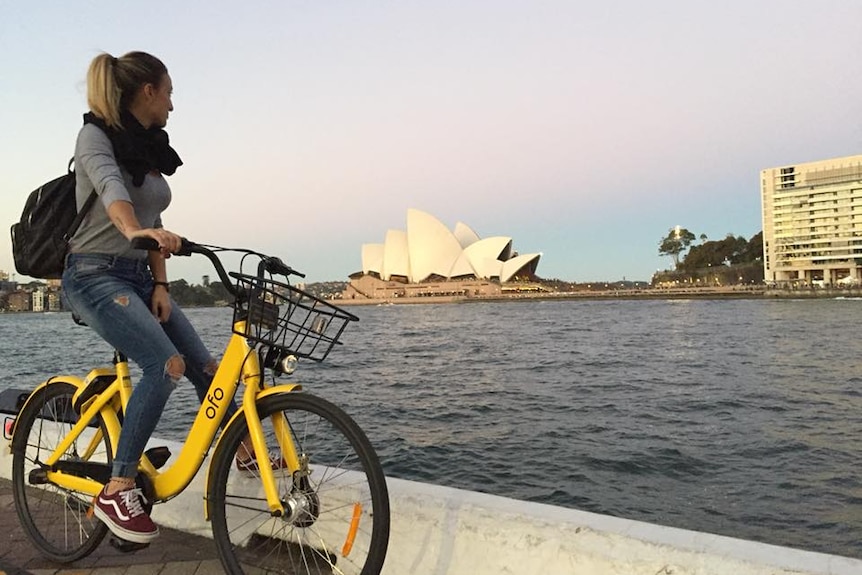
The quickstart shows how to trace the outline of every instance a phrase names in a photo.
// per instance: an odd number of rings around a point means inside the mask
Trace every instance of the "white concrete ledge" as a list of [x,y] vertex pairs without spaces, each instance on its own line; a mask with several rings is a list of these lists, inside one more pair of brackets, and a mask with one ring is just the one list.
[[862,573],[862,561],[656,525],[575,510],[395,479],[389,479],[393,512],[392,554],[386,565],[386,573],[424,573],[438,575],[492,574],[549,575],[587,574],[592,575],[698,575],[813,574],[846,575]]
[[[463,575],[796,575],[862,575],[862,560],[805,551],[623,519],[570,509],[515,500],[491,495],[391,478],[388,482],[392,512],[392,531],[384,575]],[[210,537],[209,525],[203,521],[203,471],[179,497],[154,509],[153,518],[158,524]],[[11,460],[5,443],[0,451],[0,476],[11,478]],[[179,452],[179,445],[168,442],[169,446],[175,454]]]

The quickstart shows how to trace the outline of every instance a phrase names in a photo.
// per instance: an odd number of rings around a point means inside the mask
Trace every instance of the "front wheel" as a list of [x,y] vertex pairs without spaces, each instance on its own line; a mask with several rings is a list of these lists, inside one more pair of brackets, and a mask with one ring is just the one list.
[[[389,503],[385,477],[378,458],[365,434],[345,412],[326,400],[299,391],[263,398],[257,407],[273,462],[275,478],[285,514],[275,518],[269,512],[259,473],[238,469],[234,456],[248,430],[244,418],[238,418],[226,429],[217,449],[210,472],[208,502],[214,536],[223,566],[228,574],[244,573],[376,575],[382,570],[389,539]],[[283,415],[300,460],[300,469],[293,473],[281,467],[281,457],[273,426],[273,416]]]

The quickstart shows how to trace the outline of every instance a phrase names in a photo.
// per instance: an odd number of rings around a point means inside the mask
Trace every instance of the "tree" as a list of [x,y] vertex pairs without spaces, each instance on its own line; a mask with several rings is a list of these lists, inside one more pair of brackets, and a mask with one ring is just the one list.
[[748,261],[752,262],[757,261],[762,261],[763,257],[763,233],[761,231],[749,240],[746,253]]
[[209,286],[209,291],[211,295],[215,301],[226,301],[224,302],[232,301],[232,297],[230,293],[226,288],[220,281],[215,281],[217,282],[212,282]]
[[191,295],[192,291],[191,287],[185,279],[179,279],[170,282],[170,292],[173,299],[181,305],[189,305],[189,304],[193,298]]
[[[763,273],[763,235],[760,231],[749,240],[729,233],[723,239],[716,241],[705,241],[697,245],[692,245],[684,257],[680,259],[676,270],[657,275],[658,282],[675,281],[683,281],[693,283],[703,283],[707,285],[732,285],[740,283],[751,284],[762,282]],[[673,230],[674,237],[677,232]]]
[[[725,265],[734,265],[755,262],[762,255],[762,239],[762,235],[756,236],[750,241],[741,236],[735,236],[728,234],[724,239],[717,241],[709,241],[692,247],[678,267],[679,270],[693,272],[700,269]],[[757,247],[758,243],[761,247],[758,252],[751,252]]]
[[734,236],[730,233],[719,243],[724,254],[724,261],[730,264],[739,264],[746,262],[746,254],[748,246],[748,242],[743,236]]
[[673,259],[675,269],[679,267],[679,258],[681,253],[686,250],[691,243],[695,240],[696,236],[687,229],[677,226],[670,229],[668,235],[659,243],[659,255],[670,255]]

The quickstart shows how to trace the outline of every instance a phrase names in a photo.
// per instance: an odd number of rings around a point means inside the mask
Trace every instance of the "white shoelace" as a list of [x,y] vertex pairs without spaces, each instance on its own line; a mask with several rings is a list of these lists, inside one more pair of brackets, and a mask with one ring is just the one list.
[[[274,469],[281,468],[280,461],[281,463],[281,458],[278,452],[274,451],[268,452],[270,465]],[[237,459],[238,463],[245,468],[252,468],[257,469],[258,467],[257,460],[255,455],[251,455],[248,459],[244,460]]]
[[141,502],[146,500],[140,488],[132,488],[118,493],[128,511],[131,517],[136,517],[145,513]]

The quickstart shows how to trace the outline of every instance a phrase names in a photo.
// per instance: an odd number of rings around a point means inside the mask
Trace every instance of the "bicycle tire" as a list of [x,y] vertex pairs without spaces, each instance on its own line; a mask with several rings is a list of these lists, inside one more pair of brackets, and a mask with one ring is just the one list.
[[[108,531],[106,526],[94,516],[88,518],[87,513],[93,496],[53,485],[40,475],[40,461],[51,453],[79,417],[72,407],[72,398],[78,387],[62,381],[55,381],[36,391],[18,415],[12,442],[12,468],[13,498],[19,520],[27,536],[42,555],[59,563],[69,563],[87,556],[99,545]],[[88,440],[97,437],[93,443],[96,448],[85,460],[110,465],[113,459],[109,440],[101,416],[97,416],[92,432],[88,429],[70,447],[62,460],[83,461],[81,455]],[[102,434],[101,440],[95,435],[100,429]]]
[[327,400],[300,391],[265,397],[257,406],[270,453],[279,453],[270,415],[283,412],[301,459],[307,457],[309,473],[293,476],[285,469],[273,469],[286,514],[282,517],[273,517],[268,508],[258,473],[240,471],[235,463],[235,454],[248,430],[244,418],[238,418],[227,428],[214,456],[210,474],[208,503],[214,537],[223,568],[230,574],[253,573],[310,574],[378,575],[382,569],[388,545],[390,522],[388,492],[383,471],[373,447],[360,427],[342,410]]

